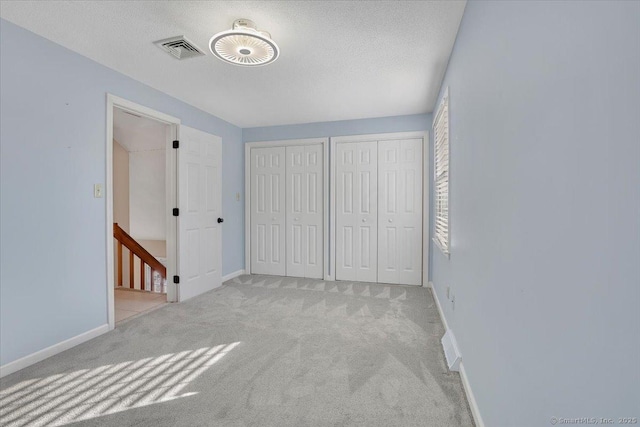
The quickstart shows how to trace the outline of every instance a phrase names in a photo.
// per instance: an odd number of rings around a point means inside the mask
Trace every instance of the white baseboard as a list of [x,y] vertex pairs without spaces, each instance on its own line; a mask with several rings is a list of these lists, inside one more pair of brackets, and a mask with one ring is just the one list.
[[480,412],[475,396],[469,383],[467,375],[462,361],[459,366],[459,371],[463,385],[464,390],[476,425],[476,427],[484,427],[485,425],[481,416]]
[[449,330],[450,329],[448,325],[447,321],[445,317],[435,289],[433,285],[433,282],[429,282],[429,288],[431,289],[433,297],[437,307],[440,317],[445,328],[445,330]]
[[69,349],[75,346],[90,340],[109,331],[109,324],[104,324],[104,325],[88,331],[76,336],[36,352],[4,365],[0,366],[0,378],[11,374],[50,357]]
[[[459,368],[459,372],[463,385],[464,390],[476,425],[476,427],[484,427],[485,425],[482,419],[480,411],[464,367],[464,363],[460,361]],[[436,292],[432,282],[428,282],[441,319],[446,330],[448,331],[449,327]]]
[[245,272],[244,268],[235,272],[233,272],[222,277],[222,283],[235,278],[246,273]]

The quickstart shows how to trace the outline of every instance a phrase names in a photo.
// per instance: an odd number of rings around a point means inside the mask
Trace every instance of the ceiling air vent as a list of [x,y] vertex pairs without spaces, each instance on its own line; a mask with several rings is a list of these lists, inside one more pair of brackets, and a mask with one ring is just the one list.
[[205,53],[194,44],[183,36],[177,36],[153,42],[163,50],[169,53],[174,57],[178,59],[183,59],[205,55]]

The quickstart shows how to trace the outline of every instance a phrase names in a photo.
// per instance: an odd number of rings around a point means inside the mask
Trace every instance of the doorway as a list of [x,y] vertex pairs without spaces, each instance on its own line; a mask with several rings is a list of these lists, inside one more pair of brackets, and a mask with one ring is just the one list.
[[114,106],[113,115],[113,181],[112,188],[113,198],[115,323],[119,322],[160,307],[167,302],[167,231],[166,216],[168,199],[166,174],[167,138],[171,137],[171,125]]
[[[222,203],[222,139],[218,136],[182,125],[179,119],[107,93],[106,172],[106,243],[107,313],[109,328],[115,328],[115,283],[125,283],[124,276],[121,282],[115,261],[120,245],[115,245],[114,233],[120,232],[122,228],[114,226],[114,116],[121,113],[158,123],[164,127],[165,185],[166,204],[153,213],[162,217],[157,211],[164,211],[166,237],[164,246],[166,255],[164,264],[150,253],[156,250],[149,241],[146,248],[131,236],[130,246],[140,245],[138,253],[149,252],[149,256],[138,262],[129,256],[129,264],[134,266],[145,264],[149,266],[129,273],[129,288],[137,283],[146,284],[139,288],[140,293],[159,289],[166,294],[166,302],[181,302],[221,286],[223,208]],[[155,282],[156,273],[166,269],[163,281]],[[127,262],[123,256],[122,267]],[[128,239],[122,232],[121,239]],[[147,178],[155,175],[142,175]]]
[[107,95],[107,250],[108,320],[111,329],[120,321],[154,309],[168,302],[178,301],[176,286],[172,280],[177,270],[177,220],[172,215],[172,208],[177,205],[177,157],[172,143],[178,138],[180,120],[114,96]]

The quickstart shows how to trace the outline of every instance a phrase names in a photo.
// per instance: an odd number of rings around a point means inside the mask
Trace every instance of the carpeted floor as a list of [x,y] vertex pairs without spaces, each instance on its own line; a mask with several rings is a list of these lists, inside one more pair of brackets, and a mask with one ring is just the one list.
[[261,276],[242,276],[213,291],[185,303],[169,305],[119,325],[116,330],[0,380],[0,426],[43,425],[130,426],[473,426],[459,375],[447,371],[439,341],[444,332],[431,293],[425,288]]

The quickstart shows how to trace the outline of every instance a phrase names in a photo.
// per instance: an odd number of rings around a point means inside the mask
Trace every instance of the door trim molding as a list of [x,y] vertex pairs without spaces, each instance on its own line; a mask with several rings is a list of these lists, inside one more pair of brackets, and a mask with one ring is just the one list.
[[[423,131],[401,132],[330,137],[330,154],[336,153],[338,143],[350,143],[372,141],[382,141],[421,138],[423,142],[423,218],[422,243],[423,256],[422,267],[422,286],[428,285],[430,219],[429,221],[430,195],[430,180],[429,170],[430,168],[429,157],[430,150],[429,131]],[[330,230],[329,243],[330,252],[331,280],[335,280],[336,248],[336,162],[332,161],[330,167],[330,198],[329,202],[330,208],[330,223],[332,226]]]
[[[106,213],[106,254],[107,312],[108,330],[115,329],[114,263],[113,224],[113,112],[114,107],[170,125],[170,131],[166,143],[166,183],[168,208],[166,213],[167,235],[166,245],[167,249],[167,277],[171,277],[177,273],[177,222],[171,212],[170,205],[177,203],[177,159],[175,151],[172,147],[172,139],[179,139],[180,119],[116,96],[107,92],[106,97],[106,179],[105,183]],[[171,296],[168,289],[167,297],[169,301],[177,301],[177,290]]]
[[329,200],[329,138],[307,138],[305,139],[300,139],[269,141],[262,141],[245,143],[245,270],[246,274],[251,274],[251,173],[251,149],[255,148],[276,147],[301,146],[317,144],[322,144],[323,148],[323,231],[324,237],[323,252],[323,274],[324,280],[334,280],[329,274],[330,247],[325,243],[329,241]]

